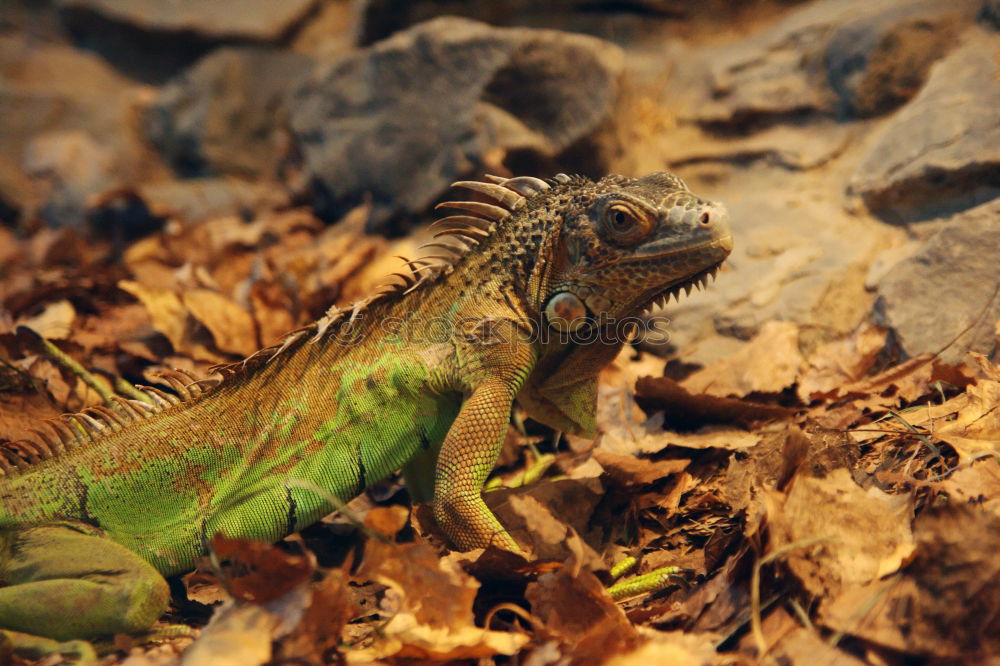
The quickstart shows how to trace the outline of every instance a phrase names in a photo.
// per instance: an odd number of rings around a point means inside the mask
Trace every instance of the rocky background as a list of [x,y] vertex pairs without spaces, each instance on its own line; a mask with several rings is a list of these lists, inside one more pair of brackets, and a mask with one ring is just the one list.
[[[471,658],[522,652],[531,663],[590,663],[619,653],[620,663],[650,662],[651,656],[624,657],[656,630],[651,650],[686,664],[759,657],[768,651],[799,664],[822,652],[834,663],[997,657],[998,573],[996,550],[964,554],[987,591],[945,586],[909,604],[945,597],[955,608],[929,610],[906,629],[898,608],[858,626],[881,580],[931,590],[919,567],[955,556],[927,534],[961,520],[966,538],[998,529],[995,426],[990,399],[1000,332],[1000,4],[994,0],[637,1],[339,0],[3,0],[0,12],[0,436],[16,439],[30,419],[93,404],[97,394],[41,351],[25,327],[45,337],[101,375],[148,382],[158,368],[179,367],[197,373],[246,355],[337,303],[351,302],[400,265],[393,255],[411,254],[451,182],[484,174],[552,176],[555,172],[638,175],[669,167],[701,195],[726,202],[733,220],[737,247],[713,286],[667,308],[668,329],[608,379],[604,395],[602,480],[648,493],[632,508],[695,521],[713,501],[729,522],[698,532],[650,533],[637,549],[659,564],[701,553],[692,567],[706,584],[621,610],[608,603],[586,622],[557,621],[528,648],[482,639],[478,649],[407,650],[378,652],[378,657]],[[771,597],[751,603],[749,566],[816,535],[776,508],[827,495],[864,504],[857,516],[907,511],[905,530],[876,548],[896,565],[863,574],[850,547],[837,571],[804,559],[769,575]],[[939,454],[918,477],[880,479],[880,508],[869,507],[873,475],[920,448],[921,441],[853,435],[851,460],[799,479],[782,467],[802,440],[825,450],[820,437],[892,417],[930,395],[942,406],[966,400],[944,416],[984,430],[928,442]],[[644,421],[639,440],[613,412],[622,391],[651,414],[711,414],[743,429],[697,443]],[[680,390],[798,414],[795,429],[769,433],[748,425],[774,419],[775,411],[737,415],[730,403],[676,403]],[[963,494],[994,513],[913,521],[922,508]],[[985,473],[945,491],[933,484],[960,469]],[[538,588],[523,606],[558,614],[560,606]],[[565,454],[567,444],[530,429],[519,434]],[[648,477],[622,459],[643,454],[661,473]],[[620,637],[607,651],[592,646],[595,631]],[[710,492],[691,490],[714,474],[730,479]],[[971,598],[981,624],[971,629],[960,608]],[[677,446],[687,448],[691,470],[675,464]],[[490,567],[465,564],[488,587]],[[927,439],[917,416],[904,423]],[[571,440],[570,454],[594,453]],[[784,464],[762,455],[777,446]]]

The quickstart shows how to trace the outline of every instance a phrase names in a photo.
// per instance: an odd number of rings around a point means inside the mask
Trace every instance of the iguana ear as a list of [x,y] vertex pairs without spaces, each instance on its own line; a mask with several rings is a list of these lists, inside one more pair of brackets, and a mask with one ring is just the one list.
[[517,395],[517,400],[533,419],[561,431],[585,437],[595,437],[595,414],[597,390],[597,380],[596,376],[546,392],[544,385],[540,387],[528,381]]

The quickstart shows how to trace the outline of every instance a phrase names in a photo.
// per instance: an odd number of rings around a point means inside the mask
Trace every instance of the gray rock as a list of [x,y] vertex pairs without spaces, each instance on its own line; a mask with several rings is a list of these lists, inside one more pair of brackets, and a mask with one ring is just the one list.
[[57,0],[60,9],[88,11],[115,22],[124,23],[144,31],[163,33],[188,33],[210,40],[237,39],[272,41],[279,39],[306,17],[318,0],[210,0],[171,0],[167,3],[160,0]]
[[34,136],[26,147],[23,163],[24,172],[35,181],[36,188],[43,197],[44,203],[39,212],[42,219],[53,226],[81,226],[85,218],[88,198],[109,188],[114,184],[112,155],[106,148],[101,146],[93,136],[82,130],[62,130],[45,132]]
[[863,117],[877,115],[893,109],[908,101],[923,86],[930,66],[948,52],[957,41],[958,34],[974,19],[978,2],[919,0],[914,2],[889,3],[878,13],[848,22],[834,32],[826,48],[825,61],[828,82],[840,100],[842,112]]
[[756,33],[745,40],[707,52],[708,81],[688,113],[698,123],[752,128],[755,123],[799,117],[811,113],[873,115],[896,107],[919,90],[930,64],[946,52],[959,27],[971,23],[980,4],[974,0],[957,0],[945,3],[934,0],[893,0],[889,3],[866,0],[819,0],[793,11],[772,27]]
[[1000,194],[1000,64],[993,55],[1000,49],[1000,35],[973,28],[962,35],[962,45],[933,67],[927,84],[910,103],[897,113],[850,179],[848,193],[861,198],[868,207],[890,222],[927,219],[979,204]]
[[[552,158],[591,134],[609,117],[616,99],[623,58],[618,47],[594,38],[548,30],[492,28],[477,22],[454,18],[439,18],[398,34],[371,47],[314,70],[290,98],[291,127],[308,176],[315,189],[317,214],[334,220],[367,196],[373,201],[370,229],[379,229],[390,216],[423,211],[454,180],[503,155],[497,151],[523,150],[537,156]],[[600,171],[605,164],[586,165]]]
[[79,226],[85,197],[110,184],[124,184],[157,176],[159,165],[150,156],[134,128],[134,110],[142,96],[142,87],[122,77],[96,55],[57,44],[38,42],[26,34],[0,35],[0,162],[0,196],[7,216],[27,220],[39,212],[51,223]]
[[314,64],[311,58],[299,54],[262,47],[223,47],[212,52],[165,86],[147,112],[144,123],[147,135],[178,173],[188,176],[202,176],[232,174],[255,177],[273,177],[282,155],[280,131],[285,121],[284,97],[291,84],[306,74]]
[[1000,201],[993,201],[956,215],[916,255],[897,264],[880,282],[874,312],[876,322],[895,329],[900,347],[908,357],[937,352],[954,339],[969,325],[978,322],[940,355],[945,362],[956,363],[967,359],[966,353],[970,350],[991,355],[996,344],[994,328],[1000,316],[1000,298],[995,298],[995,290],[1000,281],[1000,263],[997,259],[997,250],[1000,246]]

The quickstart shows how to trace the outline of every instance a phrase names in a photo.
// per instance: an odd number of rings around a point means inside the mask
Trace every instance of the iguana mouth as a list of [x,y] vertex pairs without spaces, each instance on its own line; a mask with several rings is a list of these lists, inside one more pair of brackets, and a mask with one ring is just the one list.
[[714,281],[717,273],[724,260],[686,279],[674,283],[648,297],[639,302],[644,304],[639,311],[644,314],[650,313],[656,307],[664,307],[672,297],[679,302],[681,292],[688,296],[694,288],[699,290],[708,285],[710,279]]

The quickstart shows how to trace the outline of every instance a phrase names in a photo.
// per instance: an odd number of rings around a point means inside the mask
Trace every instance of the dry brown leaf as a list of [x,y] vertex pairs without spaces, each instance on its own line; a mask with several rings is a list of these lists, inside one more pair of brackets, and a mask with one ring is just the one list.
[[[830,641],[814,628],[802,627],[796,618],[795,625],[786,634],[778,638],[778,642],[774,644],[768,656],[773,656],[773,663],[796,664],[821,664],[827,666],[865,666],[866,662],[853,656],[849,652],[830,645]],[[765,633],[769,643],[773,640],[773,634]]]
[[[1000,365],[993,363],[984,355],[978,352],[970,351],[969,355],[977,365],[985,378],[995,381],[1000,381]],[[1000,320],[997,321],[998,328],[1000,328]]]
[[687,389],[668,377],[641,377],[636,383],[636,400],[646,413],[651,414],[657,411],[663,411],[666,423],[674,430],[688,430],[710,424],[730,424],[749,429],[762,423],[791,416],[794,412],[787,408],[731,398],[726,398],[702,394],[698,395],[690,393]]
[[682,386],[692,393],[706,393],[711,395],[742,397],[754,392],[779,393],[795,383],[802,360],[798,344],[799,326],[793,322],[769,321],[762,326],[757,336],[735,354],[712,364],[696,372],[681,382]]
[[653,483],[672,475],[683,471],[690,464],[689,460],[681,459],[654,461],[647,460],[627,455],[621,455],[602,450],[596,450],[594,456],[611,478],[620,485],[626,487]]
[[942,362],[936,357],[927,354],[908,360],[871,377],[864,378],[856,382],[840,386],[825,394],[813,393],[813,398],[822,398],[833,400],[854,397],[853,405],[859,412],[864,409],[893,409],[902,404],[910,403],[931,392],[936,382],[941,381],[961,388],[969,385],[974,379],[973,370],[967,366],[954,366]]
[[37,428],[40,420],[57,416],[65,410],[42,392],[31,391],[16,393],[5,391],[0,391],[0,440],[36,439],[31,429]]
[[30,375],[36,379],[41,381],[56,403],[64,409],[68,409],[68,402],[73,389],[63,376],[62,371],[55,363],[47,358],[41,357],[35,359],[28,368]]
[[287,333],[295,328],[295,320],[293,316],[295,308],[288,291],[276,282],[256,281],[250,287],[248,296],[254,319],[260,332],[261,342],[265,345],[273,344],[280,339]]
[[649,354],[640,354],[637,359],[633,358],[635,353],[631,347],[625,346],[612,363],[602,369],[598,379],[598,398],[594,421],[604,430],[619,427],[632,427],[643,422],[646,416],[634,400],[636,384],[640,377],[651,375],[655,377],[662,376],[665,364],[664,360]]
[[67,300],[61,300],[47,304],[41,312],[33,316],[19,318],[14,323],[14,327],[21,325],[28,327],[46,339],[67,339],[70,335],[77,313],[72,304]]
[[345,652],[349,662],[355,663],[391,657],[426,660],[473,659],[501,654],[513,655],[529,640],[522,634],[493,631],[477,627],[474,622],[472,607],[479,584],[451,561],[439,560],[435,551],[425,543],[396,544],[378,541],[368,541],[365,558],[357,574],[357,578],[374,580],[389,587],[397,611],[380,630],[380,639],[370,647]]
[[146,308],[152,318],[154,329],[165,336],[171,343],[176,351],[185,347],[188,325],[188,313],[181,300],[173,291],[158,289],[150,289],[134,281],[123,280],[118,283],[120,288],[136,297]]
[[670,446],[674,446],[695,449],[717,448],[731,450],[748,449],[761,441],[761,435],[741,429],[722,426],[706,426],[694,433],[680,433],[663,430],[663,414],[657,413],[639,426],[627,428],[623,427],[609,429],[600,435],[596,449],[622,455],[651,454],[659,453]]
[[911,497],[904,495],[889,495],[874,487],[864,490],[855,483],[848,470],[840,468],[819,479],[801,474],[793,479],[786,495],[776,491],[767,494],[768,519],[773,539],[771,551],[790,545],[794,548],[785,557],[788,567],[811,593],[818,596],[836,595],[842,587],[863,585],[896,571],[912,553],[914,547],[910,523],[913,509]]
[[970,505],[953,505],[926,509],[915,521],[916,557],[900,574],[887,580],[850,588],[821,606],[819,619],[825,626],[904,653],[950,659],[962,657],[961,663],[987,663],[986,656],[1000,653],[1000,538],[1000,517]]
[[719,658],[714,644],[717,638],[710,634],[691,634],[680,631],[664,632],[646,629],[640,630],[639,635],[644,641],[639,647],[629,652],[617,655],[606,662],[605,666],[654,666],[660,664],[674,666],[703,666],[718,663]]
[[298,624],[311,601],[311,592],[308,586],[303,585],[293,589],[284,596],[264,604],[228,601],[219,606],[197,640],[184,653],[181,662],[182,666],[256,666],[270,662],[272,655],[272,642],[288,633]]
[[410,511],[405,507],[397,505],[385,507],[374,506],[364,516],[364,523],[367,528],[384,537],[392,538],[409,523]]
[[342,572],[334,570],[327,572],[323,579],[312,587],[312,598],[300,621],[288,635],[281,640],[274,658],[280,663],[294,663],[317,664],[332,663],[334,652],[340,643],[343,629],[356,610],[349,594],[345,576]]
[[190,311],[191,315],[205,326],[211,333],[217,348],[222,351],[247,356],[255,352],[259,347],[256,339],[253,319],[248,312],[225,296],[209,289],[190,289],[182,292],[182,302]]
[[[123,344],[137,341],[136,338],[148,336],[151,331],[151,319],[145,306],[140,303],[127,303],[101,309],[98,314],[80,317],[70,339],[88,351],[98,348],[122,348]],[[158,360],[157,356],[149,360]]]
[[599,664],[616,654],[633,650],[640,642],[636,631],[623,612],[607,595],[601,582],[589,571],[576,569],[570,562],[567,566],[540,576],[537,581],[529,584],[524,596],[531,605],[532,613],[544,623],[535,630],[565,646],[569,664]]
[[957,411],[954,420],[946,422],[935,429],[934,436],[952,445],[962,462],[987,454],[1000,455],[1000,382],[991,380],[982,380],[966,388],[966,404]]
[[[575,509],[558,513],[528,492],[499,491],[491,494],[489,505],[510,533],[538,560],[551,560],[561,562],[569,560],[589,570],[601,570],[606,568],[602,559],[579,535],[576,529],[559,518],[572,518],[585,525],[592,512],[594,501],[588,509],[586,499]],[[538,485],[554,487],[558,483],[565,489],[575,488],[589,495],[582,483],[581,481],[555,482]]]
[[[509,496],[521,496],[533,498],[545,506],[551,515],[555,516],[581,534],[586,533],[592,514],[606,491],[598,477],[603,471],[595,461],[597,473],[589,477],[545,479],[537,483],[514,489],[502,489],[486,493],[485,499],[489,507],[499,515],[506,516],[510,508],[507,500]],[[510,512],[510,519],[515,520],[515,512]]]
[[310,578],[314,569],[311,559],[305,555],[287,553],[279,547],[266,543],[244,538],[229,538],[217,533],[211,540],[211,549],[220,560],[228,560],[230,568],[226,577],[228,591],[239,600],[265,603],[281,597]]
[[153,322],[153,328],[169,340],[175,351],[188,355],[195,359],[212,363],[221,363],[229,360],[210,348],[193,334],[194,322],[178,294],[168,290],[148,288],[135,281],[123,280],[118,283],[119,288],[135,296],[147,309]]
[[947,478],[939,483],[940,488],[950,496],[955,502],[978,506],[983,510],[1000,517],[1000,465],[997,458],[989,456],[960,467]]
[[888,330],[866,322],[847,337],[819,346],[809,357],[805,363],[798,381],[797,393],[802,403],[807,404],[813,399],[813,395],[828,393],[840,387],[860,380],[871,367],[885,345]]

